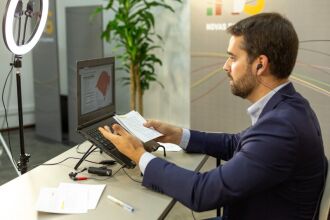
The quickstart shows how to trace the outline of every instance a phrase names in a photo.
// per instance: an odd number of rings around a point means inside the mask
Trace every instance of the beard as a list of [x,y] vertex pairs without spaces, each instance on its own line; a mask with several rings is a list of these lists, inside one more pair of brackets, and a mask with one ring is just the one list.
[[254,75],[253,75],[251,66],[249,65],[246,70],[242,77],[238,79],[235,82],[231,76],[229,77],[232,79],[231,90],[233,94],[244,99],[248,97],[253,91],[256,86],[257,86],[258,82],[257,77]]

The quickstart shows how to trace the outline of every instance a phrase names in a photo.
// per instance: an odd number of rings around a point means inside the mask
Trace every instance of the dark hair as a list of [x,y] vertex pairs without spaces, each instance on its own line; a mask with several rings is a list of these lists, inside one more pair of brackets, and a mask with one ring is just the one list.
[[241,48],[247,52],[249,61],[251,63],[260,55],[264,55],[268,57],[270,64],[270,70],[273,75],[280,79],[289,77],[295,65],[299,43],[296,31],[290,21],[277,13],[262,13],[247,18],[240,21],[227,29],[228,33],[234,36],[243,36],[244,42]]

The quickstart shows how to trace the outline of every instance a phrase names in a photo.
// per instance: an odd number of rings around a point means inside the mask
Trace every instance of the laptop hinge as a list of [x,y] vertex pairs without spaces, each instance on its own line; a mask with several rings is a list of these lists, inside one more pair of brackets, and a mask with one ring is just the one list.
[[101,117],[99,117],[84,123],[80,125],[78,125],[77,130],[80,130],[86,127],[91,125],[96,124],[101,121],[105,119],[109,118],[115,115],[114,113],[109,113],[111,114],[107,114]]

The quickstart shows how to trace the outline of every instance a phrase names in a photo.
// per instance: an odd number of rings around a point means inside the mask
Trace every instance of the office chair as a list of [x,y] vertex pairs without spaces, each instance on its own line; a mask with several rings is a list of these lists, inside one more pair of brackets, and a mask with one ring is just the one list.
[[330,201],[330,165],[329,161],[328,160],[328,164],[327,175],[324,190],[321,201],[320,205],[319,214],[319,220],[327,220],[329,215]]

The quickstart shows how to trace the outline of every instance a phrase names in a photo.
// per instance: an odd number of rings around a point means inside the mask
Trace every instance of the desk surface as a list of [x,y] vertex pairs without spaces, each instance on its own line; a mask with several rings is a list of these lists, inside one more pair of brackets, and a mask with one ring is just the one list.
[[[70,159],[58,165],[50,166],[39,166],[23,175],[1,186],[0,187],[0,220],[16,220],[25,219],[32,220],[37,219],[48,220],[53,219],[62,220],[73,220],[77,219],[81,220],[94,219],[100,220],[107,219],[119,219],[123,220],[136,219],[161,219],[165,217],[175,203],[175,200],[169,197],[150,190],[144,187],[139,183],[133,181],[121,170],[114,176],[103,181],[95,180],[88,180],[76,182],[86,184],[106,184],[106,187],[95,210],[89,210],[87,214],[82,214],[66,215],[37,212],[35,208],[40,189],[44,187],[57,187],[62,182],[74,183],[68,176],[68,173],[73,171],[74,166],[78,160]],[[166,159],[175,163],[179,166],[196,171],[200,169],[207,159],[207,156],[198,154],[188,154],[181,151],[179,152],[168,152]],[[122,208],[105,197],[108,193],[128,203],[134,207],[135,211],[131,213]],[[48,161],[47,163],[53,163],[61,161],[68,157],[81,157],[82,155],[77,153],[75,147]],[[100,161],[105,159],[109,159],[109,156],[95,152],[91,154],[87,159],[93,161]],[[138,167],[134,169],[125,169],[129,175],[138,180],[143,181]],[[85,142],[79,146],[79,151],[85,151],[90,146],[90,142]],[[98,166],[85,161],[79,167]],[[105,178],[85,173],[82,175],[101,179]],[[112,167],[113,172],[120,168],[119,164]],[[155,152],[156,155],[162,157],[161,152]]]

